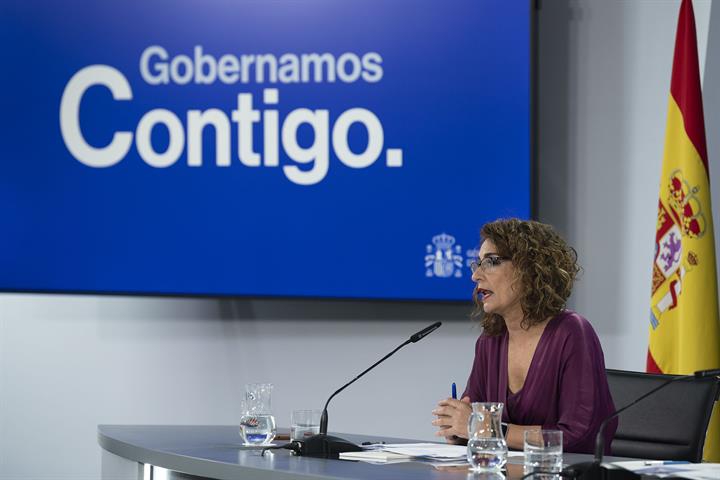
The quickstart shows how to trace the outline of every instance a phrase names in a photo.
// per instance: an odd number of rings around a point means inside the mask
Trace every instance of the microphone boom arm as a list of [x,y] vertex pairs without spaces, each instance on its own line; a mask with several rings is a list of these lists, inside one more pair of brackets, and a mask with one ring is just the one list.
[[407,340],[391,352],[372,365],[336,391],[330,396],[326,403],[322,412],[320,424],[320,434],[327,434],[328,415],[327,408],[331,400],[338,394],[378,365],[394,354],[399,350],[410,343],[412,343],[411,340]]
[[301,440],[291,442],[287,447],[292,449],[300,455],[321,458],[338,458],[341,452],[362,451],[361,447],[341,438],[327,435],[328,419],[327,409],[330,402],[333,398],[353,383],[408,344],[417,342],[441,326],[442,322],[435,322],[435,323],[416,333],[392,351],[337,390],[328,399],[322,412],[320,423],[320,433]]

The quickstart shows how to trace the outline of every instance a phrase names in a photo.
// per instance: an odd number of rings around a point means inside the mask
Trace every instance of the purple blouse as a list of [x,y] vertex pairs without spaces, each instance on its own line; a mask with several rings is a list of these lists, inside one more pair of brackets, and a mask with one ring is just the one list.
[[[481,335],[477,340],[475,358],[464,396],[469,396],[472,402],[495,401],[504,403],[503,419],[508,423],[522,425],[540,425],[544,428],[563,430],[564,452],[593,453],[595,437],[603,420],[614,412],[615,408],[608,386],[603,354],[599,340],[589,321],[575,312],[565,310],[550,320],[542,334],[531,362],[523,388],[519,392],[511,393],[508,386],[508,331],[498,336]],[[610,445],[617,426],[617,419],[608,424],[605,434],[605,453],[610,454]]]

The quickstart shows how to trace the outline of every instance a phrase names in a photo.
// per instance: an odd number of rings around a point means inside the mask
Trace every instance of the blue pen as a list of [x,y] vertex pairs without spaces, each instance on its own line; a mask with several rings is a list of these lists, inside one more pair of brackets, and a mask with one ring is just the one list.
[[[453,399],[457,399],[457,392],[456,385],[453,381],[451,388],[451,394]],[[460,437],[455,436],[457,435],[452,435],[452,439],[456,440]]]

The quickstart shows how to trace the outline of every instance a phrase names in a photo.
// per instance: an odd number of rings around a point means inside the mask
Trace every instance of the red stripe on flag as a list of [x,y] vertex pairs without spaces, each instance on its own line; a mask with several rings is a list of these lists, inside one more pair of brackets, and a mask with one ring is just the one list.
[[708,166],[701,87],[700,81],[696,31],[692,0],[683,0],[681,4],[676,37],[671,84],[671,94],[681,110],[687,134],[700,156],[708,173]]
[[646,372],[649,373],[656,373],[661,374],[663,373],[659,367],[654,360],[650,351],[648,349],[646,367]]

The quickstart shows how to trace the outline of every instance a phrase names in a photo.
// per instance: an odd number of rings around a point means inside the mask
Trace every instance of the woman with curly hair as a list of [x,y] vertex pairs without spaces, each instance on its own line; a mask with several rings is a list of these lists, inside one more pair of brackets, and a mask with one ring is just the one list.
[[[433,412],[438,418],[432,422],[441,429],[435,435],[446,437],[449,442],[459,443],[468,437],[468,419],[471,412],[470,402],[504,402],[503,421],[507,424],[506,437],[509,448],[523,449],[523,430],[540,428],[562,430],[565,452],[592,453],[596,434],[602,421],[615,410],[608,386],[602,349],[598,338],[590,323],[582,316],[564,308],[579,269],[576,252],[548,225],[533,221],[502,219],[484,225],[481,232],[483,240],[478,259],[472,266],[475,287],[476,316],[480,317],[483,331],[477,341],[473,366],[462,400],[445,399],[441,401]],[[617,425],[616,421],[607,427],[605,438],[607,453]]]

